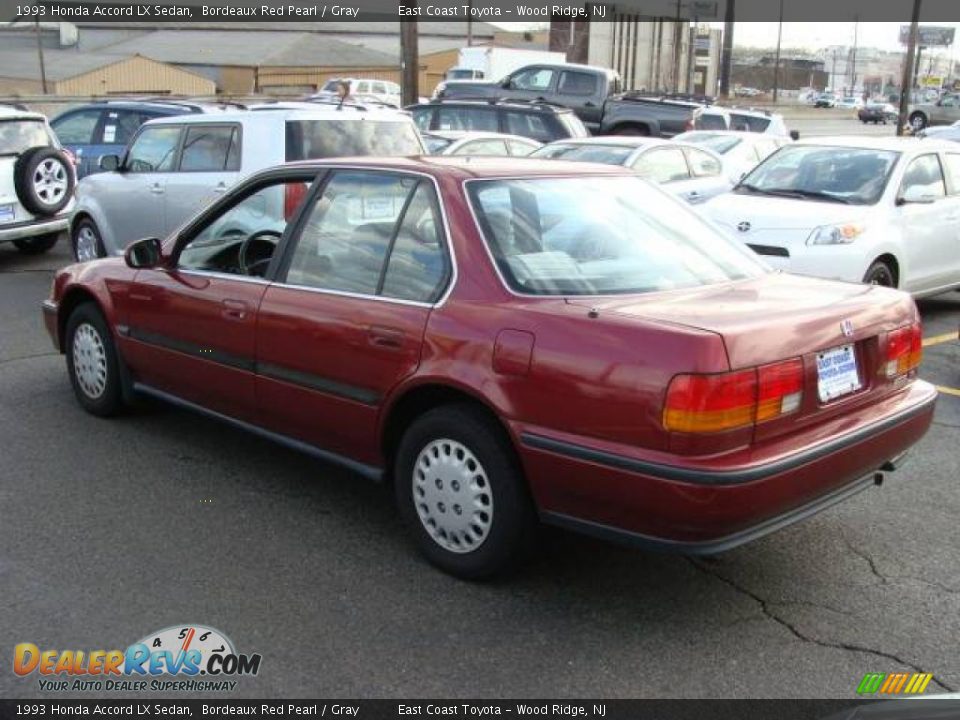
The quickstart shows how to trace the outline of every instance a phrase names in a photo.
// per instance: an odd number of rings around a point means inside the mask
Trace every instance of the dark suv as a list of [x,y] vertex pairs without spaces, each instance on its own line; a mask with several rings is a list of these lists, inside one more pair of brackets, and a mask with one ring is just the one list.
[[98,165],[99,157],[106,155],[120,155],[130,140],[142,124],[149,120],[164,117],[221,110],[223,106],[209,103],[167,100],[152,100],[148,101],[100,101],[72,108],[58,115],[51,121],[51,125],[62,145],[77,157],[77,178],[100,171]]
[[411,112],[418,128],[422,132],[438,131],[476,131],[504,133],[526,137],[545,143],[563,139],[586,137],[590,134],[581,121],[571,109],[547,103],[489,99],[491,100],[439,100],[408,106],[407,110]]

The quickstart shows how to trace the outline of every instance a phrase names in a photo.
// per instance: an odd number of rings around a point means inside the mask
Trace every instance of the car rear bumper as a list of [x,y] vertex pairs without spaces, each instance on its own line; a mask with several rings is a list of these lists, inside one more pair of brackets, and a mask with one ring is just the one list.
[[50,218],[38,220],[36,219],[15,223],[0,225],[0,242],[4,242],[34,237],[40,235],[67,230],[69,225],[69,214],[62,214]]
[[904,453],[925,434],[932,420],[937,391],[924,381],[915,381],[891,398],[820,427],[816,438],[806,442],[782,439],[735,453],[732,459],[699,461],[695,458],[643,456],[633,449],[583,438],[577,439],[531,427],[519,428],[522,459],[544,521],[604,537],[660,549],[699,554],[719,553],[804,519],[863,490],[900,462]]

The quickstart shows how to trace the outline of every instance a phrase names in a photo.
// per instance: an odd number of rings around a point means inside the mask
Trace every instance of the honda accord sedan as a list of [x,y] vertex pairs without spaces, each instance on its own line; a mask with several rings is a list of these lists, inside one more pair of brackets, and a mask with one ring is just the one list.
[[364,159],[294,163],[258,173],[245,180],[165,240],[146,238],[131,244],[124,256],[71,265],[58,273],[43,312],[49,335],[63,353],[77,401],[94,416],[115,415],[139,395],[152,396],[226,422],[391,484],[401,514],[426,558],[456,576],[476,578],[503,571],[524,554],[540,521],[646,547],[690,553],[719,553],[809,516],[878,482],[931,425],[936,390],[916,377],[922,345],[918,313],[909,294],[892,289],[772,273],[750,250],[723,237],[680,202],[625,168],[559,161],[460,158]]

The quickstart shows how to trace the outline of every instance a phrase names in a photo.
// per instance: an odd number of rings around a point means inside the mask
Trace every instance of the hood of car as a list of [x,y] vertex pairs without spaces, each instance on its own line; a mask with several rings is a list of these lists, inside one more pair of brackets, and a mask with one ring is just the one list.
[[821,201],[771,197],[736,193],[726,193],[715,198],[702,206],[702,214],[736,238],[749,242],[751,234],[761,231],[776,231],[811,230],[818,226],[858,222],[865,215],[861,207]]

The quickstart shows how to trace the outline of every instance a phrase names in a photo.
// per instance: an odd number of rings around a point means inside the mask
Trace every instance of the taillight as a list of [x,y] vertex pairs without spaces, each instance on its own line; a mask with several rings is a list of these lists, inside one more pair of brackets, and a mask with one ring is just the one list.
[[700,375],[689,374],[675,376],[668,387],[663,414],[663,426],[668,431],[690,433],[713,433],[747,427],[795,412],[800,409],[803,387],[803,362],[797,358],[778,363],[750,369],[720,374]]
[[894,330],[888,334],[885,370],[887,378],[893,378],[907,373],[919,366],[922,358],[922,327],[919,322],[914,324]]
[[669,386],[663,416],[663,424],[667,430],[679,432],[716,432],[751,425],[754,420],[757,396],[756,389],[756,370],[751,370],[712,375],[679,375],[674,377]]
[[284,220],[289,221],[293,216],[307,192],[307,184],[300,182],[290,182],[285,185],[284,208]]
[[783,362],[758,368],[758,399],[756,421],[761,422],[795,412],[800,408],[802,398],[803,380],[803,364],[801,359],[797,358]]
[[695,118],[691,117],[686,121],[685,126],[685,130],[687,131],[691,131],[695,129],[695,124],[694,119]]

